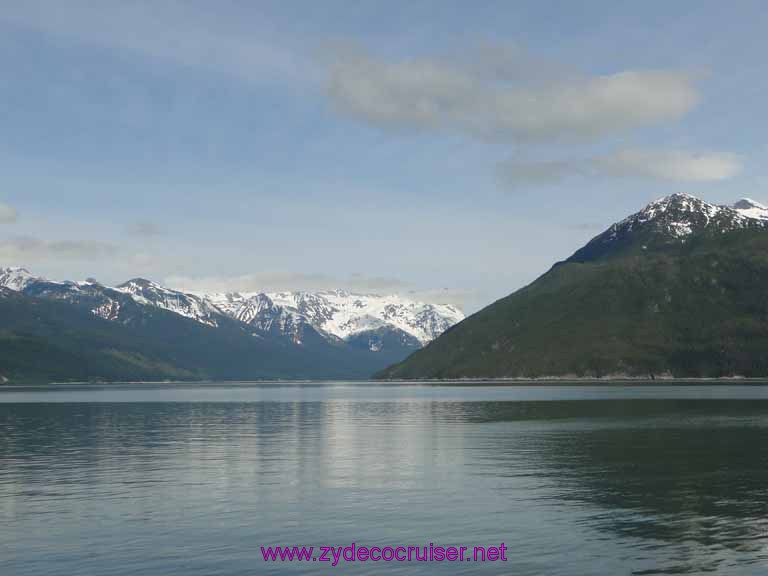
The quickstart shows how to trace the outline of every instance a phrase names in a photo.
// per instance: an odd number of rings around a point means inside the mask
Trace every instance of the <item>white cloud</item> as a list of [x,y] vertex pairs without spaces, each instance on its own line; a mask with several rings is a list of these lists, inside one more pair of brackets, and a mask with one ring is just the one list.
[[569,160],[560,160],[533,162],[510,160],[499,164],[498,169],[499,177],[503,184],[513,187],[520,186],[555,184],[574,176],[583,176],[588,175],[588,170],[592,164],[590,159],[580,162]]
[[655,179],[676,182],[700,182],[725,180],[737,175],[742,169],[742,162],[738,156],[725,153],[697,153],[679,150],[649,150],[625,149],[606,155],[587,158],[536,162],[528,162],[513,160],[503,163],[499,167],[500,178],[505,184],[513,186],[554,184],[575,177]]
[[684,151],[658,151],[624,150],[608,156],[596,158],[594,162],[596,170],[607,175],[622,176],[636,176],[681,182],[714,181],[723,180],[733,177],[742,170],[742,162],[736,155],[721,153],[696,153]]
[[407,285],[396,278],[370,277],[355,274],[345,278],[339,278],[326,274],[316,273],[281,272],[277,271],[233,276],[172,276],[165,279],[166,284],[177,289],[198,292],[206,292],[263,291],[267,292],[304,290],[309,291],[343,289],[353,291],[388,293],[403,291]]
[[187,67],[205,68],[230,75],[249,82],[282,81],[303,81],[312,71],[312,67],[290,50],[269,39],[266,31],[254,29],[255,20],[245,34],[243,29],[224,21],[214,5],[195,5],[174,0],[140,0],[128,2],[111,0],[92,2],[85,0],[26,0],[22,2],[5,3],[0,14],[0,21],[5,21],[82,43],[110,48]]
[[329,92],[338,110],[369,123],[386,127],[432,130],[455,130],[479,137],[548,140],[591,138],[679,118],[695,106],[699,97],[691,74],[665,70],[630,70],[612,74],[592,77],[565,75],[559,77],[543,74],[537,77],[518,65],[511,67],[498,57],[491,62],[452,62],[426,59],[390,62],[371,57],[362,50],[348,48],[338,54],[331,68]]
[[178,290],[200,293],[254,292],[345,290],[355,293],[364,293],[384,295],[397,294],[415,301],[454,305],[466,311],[468,302],[477,297],[474,291],[447,288],[437,289],[421,289],[395,278],[363,276],[357,273],[345,278],[322,274],[283,272],[268,272],[235,276],[172,276],[164,279],[163,284]]
[[0,224],[4,224],[13,223],[17,221],[18,215],[16,210],[11,206],[0,202]]
[[165,231],[161,226],[154,222],[145,220],[141,220],[128,224],[126,227],[126,231],[129,235],[144,238],[154,237],[163,235]]
[[88,259],[112,257],[118,252],[117,248],[111,244],[97,241],[81,240],[48,241],[28,236],[19,236],[9,239],[0,241],[0,258],[7,261],[13,261],[24,264],[33,261],[68,259]]

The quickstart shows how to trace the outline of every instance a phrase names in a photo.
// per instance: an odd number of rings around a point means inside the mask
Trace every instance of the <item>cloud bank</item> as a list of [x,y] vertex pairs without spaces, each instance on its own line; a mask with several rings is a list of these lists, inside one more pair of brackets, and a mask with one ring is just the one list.
[[503,183],[511,187],[555,184],[576,177],[617,178],[629,178],[650,179],[674,182],[703,182],[724,180],[734,176],[742,171],[742,162],[738,156],[725,153],[698,153],[680,150],[652,150],[624,149],[605,155],[586,158],[537,162],[524,162],[516,160],[510,160],[499,165],[499,174]]
[[491,62],[452,62],[429,59],[419,59],[391,62],[373,57],[360,48],[347,48],[337,54],[330,71],[329,94],[338,110],[359,120],[382,127],[428,130],[453,130],[476,137],[539,140],[590,139],[679,118],[691,110],[699,99],[693,75],[683,72],[664,70],[629,70],[610,75],[590,76],[536,77],[523,67],[496,59]]
[[199,277],[173,276],[165,279],[166,284],[182,290],[197,292],[240,292],[263,291],[267,292],[286,291],[301,291],[345,289],[352,291],[375,292],[395,292],[405,288],[406,284],[396,278],[370,277],[359,275],[342,278],[320,273],[299,273],[278,271],[239,275],[240,276],[211,276]]
[[126,232],[128,235],[142,238],[150,238],[164,235],[165,229],[155,222],[144,220],[129,223],[126,227]]
[[7,224],[16,222],[18,217],[17,211],[11,206],[0,202],[0,224]]
[[272,39],[268,39],[266,30],[255,30],[253,34],[245,34],[218,17],[222,13],[216,6],[169,0],[139,0],[128,2],[113,0],[70,0],[63,2],[56,0],[25,0],[24,2],[6,3],[0,12],[0,21],[5,21],[85,44],[95,45],[138,55],[184,67],[204,68],[226,74],[247,82],[260,83],[276,81],[303,82],[312,71],[304,60]]
[[25,264],[31,261],[67,259],[89,259],[111,257],[117,254],[118,250],[114,245],[102,242],[86,240],[79,240],[49,241],[27,236],[18,236],[13,238],[0,241],[0,259],[18,262]]
[[323,274],[284,272],[265,272],[235,276],[208,276],[202,277],[172,276],[164,279],[163,284],[179,290],[199,293],[304,291],[343,290],[360,293],[387,294],[398,294],[413,300],[456,305],[464,310],[467,301],[473,294],[465,290],[447,288],[426,290],[418,289],[412,285],[396,278],[365,276],[357,273],[344,278]]

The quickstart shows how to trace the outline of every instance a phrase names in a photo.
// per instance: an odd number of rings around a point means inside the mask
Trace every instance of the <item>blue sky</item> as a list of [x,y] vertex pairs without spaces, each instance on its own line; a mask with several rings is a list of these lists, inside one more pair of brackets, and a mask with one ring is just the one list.
[[0,6],[0,119],[0,169],[0,265],[21,265],[53,278],[95,278],[110,284],[140,275],[187,289],[301,289],[341,287],[359,290],[408,292],[461,304],[471,311],[524,285],[614,221],[658,197],[683,190],[714,202],[731,203],[744,195],[768,202],[764,104],[768,99],[764,60],[768,11],[762,2],[465,2],[450,1],[366,2],[110,2],[28,0]]

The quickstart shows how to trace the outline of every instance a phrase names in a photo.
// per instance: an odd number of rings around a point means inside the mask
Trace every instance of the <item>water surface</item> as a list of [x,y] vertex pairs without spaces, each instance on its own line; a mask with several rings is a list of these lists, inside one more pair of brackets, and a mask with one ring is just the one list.
[[[48,387],[0,390],[0,574],[189,575],[308,574],[766,574],[768,569],[768,386],[388,386],[342,384],[264,385]],[[495,546],[504,541],[509,559],[506,563],[343,563],[336,567],[320,562],[264,563],[259,548],[267,545],[345,546],[353,542],[367,546]]]

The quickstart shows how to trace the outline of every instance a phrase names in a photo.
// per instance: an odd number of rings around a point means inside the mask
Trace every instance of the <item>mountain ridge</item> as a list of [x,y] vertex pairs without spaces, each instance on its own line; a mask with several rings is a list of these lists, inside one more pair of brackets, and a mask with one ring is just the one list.
[[[362,296],[340,291],[316,293],[280,293],[280,305],[265,293],[214,295],[180,292],[143,278],[135,278],[111,288],[91,279],[83,281],[53,281],[35,275],[23,268],[0,268],[0,299],[5,299],[6,318],[0,317],[0,376],[7,379],[9,374],[17,379],[33,374],[64,378],[68,374],[81,378],[84,373],[102,381],[121,374],[126,378],[220,379],[307,378],[365,378],[422,346],[424,331],[452,324],[454,316],[440,316],[442,308],[392,297]],[[15,365],[10,356],[34,356],[33,350],[48,350],[69,372],[46,366],[46,357]],[[344,311],[342,304],[346,304],[346,315],[337,325],[348,324],[345,334],[312,323],[313,315],[335,322]],[[411,321],[404,328],[409,331],[422,330],[420,340],[383,315],[374,316],[385,309],[397,319]],[[94,350],[86,355],[66,347],[68,338]],[[73,333],[74,328],[58,320],[66,314],[83,333]],[[379,309],[368,309],[360,298],[374,299]],[[116,350],[104,350],[104,342],[120,342]],[[164,345],[162,338],[177,341],[180,348]],[[94,323],[96,318],[110,323],[108,327]],[[60,305],[78,310],[62,313]],[[132,349],[129,362],[121,354]],[[82,365],[93,367],[94,372],[83,371]],[[456,315],[461,315],[454,307],[447,307]],[[326,301],[332,294],[338,302]],[[357,316],[348,312],[357,308]],[[198,350],[193,357],[188,350]],[[30,371],[26,376],[17,370]]]
[[711,204],[689,194],[676,193],[651,202],[641,210],[613,224],[600,234],[595,237],[565,261],[582,262],[614,255],[620,255],[629,249],[639,250],[658,249],[685,241],[691,235],[718,233],[741,229],[768,227],[768,208],[752,200],[745,198],[730,206]]
[[765,207],[749,200],[734,208],[706,203],[689,195],[672,195],[654,202],[614,224],[530,284],[465,319],[407,359],[379,373],[376,377],[388,379],[607,377],[612,374],[633,377],[768,377],[768,284],[768,236]]

